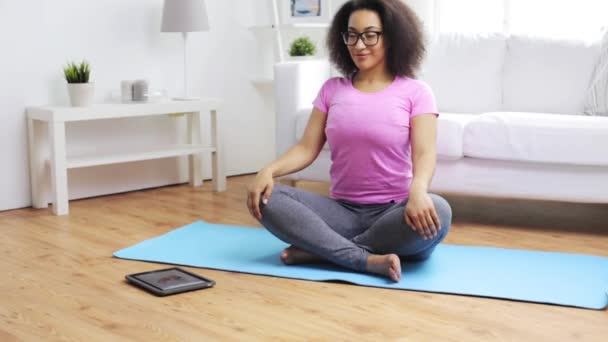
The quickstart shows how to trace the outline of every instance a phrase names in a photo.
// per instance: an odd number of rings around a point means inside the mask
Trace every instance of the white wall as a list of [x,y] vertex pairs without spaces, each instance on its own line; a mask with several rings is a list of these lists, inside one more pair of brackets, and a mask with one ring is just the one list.
[[[93,1],[71,0],[0,0],[0,45],[2,49],[0,68],[0,162],[0,210],[31,206],[24,107],[32,105],[67,104],[68,100],[61,69],[66,61],[86,58],[92,65],[92,79],[96,85],[96,99],[101,101],[119,93],[119,82],[124,79],[147,78],[153,88],[167,89],[169,94],[180,95],[182,80],[182,40],[179,34],[159,33],[163,0],[113,0]],[[191,34],[189,41],[190,93],[194,95],[220,97],[226,102],[222,115],[226,170],[229,175],[255,172],[272,158],[274,121],[267,90],[255,88],[247,78],[253,68],[257,68],[254,56],[257,43],[248,26],[254,22],[254,8],[260,0],[207,0],[211,31]],[[68,177],[71,199],[182,182],[187,181],[183,160],[167,159],[70,170]],[[108,144],[120,145],[147,144],[178,141],[183,138],[179,131],[184,125],[183,120],[166,117],[140,120],[114,120],[67,125],[67,137],[71,150],[95,150]],[[204,168],[206,177],[211,176],[207,162]],[[208,120],[203,120],[204,128],[208,127]]]
[[427,32],[431,33],[434,32],[436,24],[435,19],[436,11],[436,0],[404,0],[404,2],[410,6],[417,14],[423,23]]

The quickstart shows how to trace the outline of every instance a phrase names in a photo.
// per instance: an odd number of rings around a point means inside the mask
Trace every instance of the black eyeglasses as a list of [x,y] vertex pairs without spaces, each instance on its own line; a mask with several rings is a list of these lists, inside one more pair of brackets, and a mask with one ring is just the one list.
[[350,32],[343,32],[342,37],[345,44],[349,46],[355,46],[360,38],[365,46],[374,46],[379,42],[379,38],[382,32],[378,31],[367,31],[362,33]]

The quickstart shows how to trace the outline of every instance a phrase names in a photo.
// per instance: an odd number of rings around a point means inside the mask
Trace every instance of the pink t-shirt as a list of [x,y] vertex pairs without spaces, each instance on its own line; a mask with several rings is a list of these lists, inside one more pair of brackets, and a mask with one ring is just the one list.
[[412,177],[412,166],[410,136],[409,132],[411,118],[420,114],[438,114],[433,93],[429,86],[420,80],[404,77],[396,77],[392,83],[382,90],[372,93],[367,93],[356,89],[349,78],[336,77],[325,82],[313,104],[318,109],[327,114],[325,132],[331,152],[330,187],[330,197],[362,204],[376,204],[402,200],[408,197]]

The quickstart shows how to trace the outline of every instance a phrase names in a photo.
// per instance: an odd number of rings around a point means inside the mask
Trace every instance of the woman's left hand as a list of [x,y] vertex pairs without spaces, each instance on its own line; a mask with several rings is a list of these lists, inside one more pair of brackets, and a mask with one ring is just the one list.
[[425,239],[430,239],[435,237],[441,229],[441,224],[435,209],[432,199],[426,191],[412,192],[410,190],[410,196],[404,211],[405,222],[415,231]]

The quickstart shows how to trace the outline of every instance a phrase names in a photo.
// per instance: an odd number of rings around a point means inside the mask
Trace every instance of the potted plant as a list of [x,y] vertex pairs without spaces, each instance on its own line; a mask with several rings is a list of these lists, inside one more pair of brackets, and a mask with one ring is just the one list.
[[312,40],[308,37],[304,36],[296,39],[291,43],[289,53],[291,57],[295,57],[297,58],[314,56],[316,52],[316,47]]
[[86,106],[92,103],[94,91],[94,87],[93,83],[89,83],[90,71],[90,64],[84,60],[79,64],[70,61],[63,69],[67,83],[71,106]]

